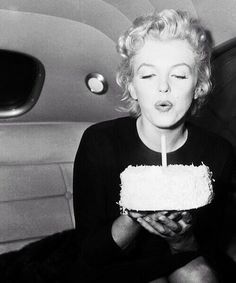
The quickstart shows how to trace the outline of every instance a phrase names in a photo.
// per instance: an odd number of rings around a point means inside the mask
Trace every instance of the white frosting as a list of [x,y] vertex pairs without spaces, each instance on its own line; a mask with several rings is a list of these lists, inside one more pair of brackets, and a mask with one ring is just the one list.
[[141,210],[149,210],[153,211],[160,210],[184,210],[196,208],[203,206],[211,202],[213,195],[211,177],[211,173],[208,167],[204,165],[197,166],[177,165],[169,165],[168,167],[156,166],[129,166],[120,174],[121,182],[121,188],[119,205],[124,209]]

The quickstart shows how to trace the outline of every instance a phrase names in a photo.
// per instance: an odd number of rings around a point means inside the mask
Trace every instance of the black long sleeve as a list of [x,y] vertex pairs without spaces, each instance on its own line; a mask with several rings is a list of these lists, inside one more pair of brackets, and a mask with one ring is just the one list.
[[[106,160],[108,156],[108,145],[105,145],[105,139],[100,138],[100,139],[85,132],[79,147],[74,166],[74,205],[76,225],[79,231],[78,236],[81,242],[82,255],[88,262],[100,265],[104,264],[110,261],[111,259],[121,255],[122,251],[115,243],[111,235],[111,227],[113,219],[109,217],[107,210],[107,191],[110,182],[112,167]],[[104,148],[106,148],[106,152],[104,152]]]
[[[95,125],[86,130],[82,138],[76,157],[74,167],[74,181],[73,185],[74,197],[74,207],[78,244],[79,242],[81,260],[88,268],[89,273],[94,273],[95,278],[106,274],[119,272],[120,276],[134,276],[134,269],[144,281],[153,279],[170,273],[182,266],[197,256],[197,253],[182,253],[175,256],[171,255],[164,240],[145,231],[142,231],[138,237],[134,248],[123,251],[114,241],[111,234],[111,227],[113,222],[120,214],[118,203],[119,199],[120,185],[119,174],[129,165],[161,165],[161,154],[150,150],[141,142],[137,134],[135,120],[131,118],[120,118]],[[173,164],[200,165],[202,162],[210,167],[216,184],[216,197],[224,195],[227,188],[223,184],[230,174],[232,165],[229,157],[232,153],[229,144],[221,139],[206,133],[190,125],[188,142],[181,148],[175,152],[168,154],[169,163]],[[219,206],[217,201],[215,207],[199,211],[199,238],[206,247],[210,242],[204,242],[204,235],[207,222],[202,225],[202,220],[207,218],[205,213],[211,216]],[[206,234],[206,239],[210,240],[212,235],[209,231],[209,238]],[[222,152],[216,155],[220,148]]]

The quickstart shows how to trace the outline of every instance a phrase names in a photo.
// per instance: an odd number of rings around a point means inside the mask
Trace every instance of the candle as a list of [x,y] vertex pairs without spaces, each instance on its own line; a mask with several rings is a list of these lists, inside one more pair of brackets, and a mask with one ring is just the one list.
[[162,135],[161,136],[161,147],[162,161],[162,165],[163,167],[167,167],[167,160],[166,145],[166,138],[164,134]]

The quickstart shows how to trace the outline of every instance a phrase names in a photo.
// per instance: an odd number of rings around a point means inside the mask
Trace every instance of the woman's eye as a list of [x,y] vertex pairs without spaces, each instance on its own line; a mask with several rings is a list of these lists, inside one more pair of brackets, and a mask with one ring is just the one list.
[[142,79],[146,79],[151,78],[155,76],[155,74],[151,74],[147,75],[142,75],[141,77]]
[[178,79],[187,79],[187,76],[185,75],[172,75],[172,77],[174,77]]

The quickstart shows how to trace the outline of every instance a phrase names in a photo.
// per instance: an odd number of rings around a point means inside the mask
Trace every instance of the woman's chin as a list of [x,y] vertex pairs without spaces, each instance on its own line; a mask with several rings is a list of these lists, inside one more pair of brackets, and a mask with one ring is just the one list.
[[183,124],[185,120],[185,116],[181,117],[176,117],[175,119],[171,118],[173,119],[159,119],[155,121],[154,120],[154,125],[158,128],[163,129],[167,129],[165,130],[177,128]]
[[169,130],[167,129],[172,129],[176,127],[176,124],[178,124],[178,122],[172,121],[164,121],[160,122],[160,121],[153,124],[158,128],[161,129],[165,130],[163,129]]

